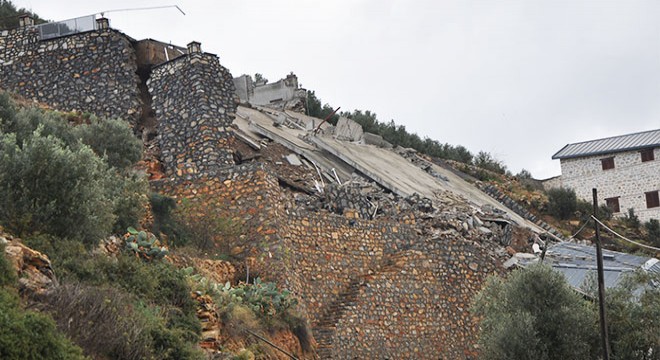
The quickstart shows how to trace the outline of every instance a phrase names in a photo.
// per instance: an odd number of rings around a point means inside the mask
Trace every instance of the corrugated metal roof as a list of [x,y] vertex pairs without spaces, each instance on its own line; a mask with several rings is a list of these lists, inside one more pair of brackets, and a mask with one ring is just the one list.
[[[545,257],[545,262],[550,264],[554,270],[563,274],[567,281],[573,288],[582,289],[590,273],[596,274],[597,269],[596,258],[596,251],[595,247],[573,243],[564,242],[550,246],[547,251]],[[660,263],[657,259],[648,257],[642,257],[624,253],[607,250],[603,250],[603,262],[605,281],[605,286],[608,288],[617,286],[625,274],[639,269],[643,269],[650,272],[660,272]],[[521,259],[521,265],[525,266],[536,261],[531,259]]]
[[660,129],[647,131],[594,140],[572,144],[568,144],[552,156],[552,159],[562,159],[586,156],[600,155],[618,152],[636,150],[660,146]]

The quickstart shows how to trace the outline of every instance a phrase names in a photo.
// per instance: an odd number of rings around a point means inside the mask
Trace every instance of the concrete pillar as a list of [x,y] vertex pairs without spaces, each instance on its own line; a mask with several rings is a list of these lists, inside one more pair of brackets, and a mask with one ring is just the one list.
[[188,54],[201,53],[201,43],[195,41],[191,41],[187,46]]
[[103,17],[96,19],[97,29],[98,30],[105,30],[109,29],[109,19],[104,17]]
[[23,14],[19,16],[19,27],[25,27],[32,26],[34,25],[34,21],[33,17],[29,14]]

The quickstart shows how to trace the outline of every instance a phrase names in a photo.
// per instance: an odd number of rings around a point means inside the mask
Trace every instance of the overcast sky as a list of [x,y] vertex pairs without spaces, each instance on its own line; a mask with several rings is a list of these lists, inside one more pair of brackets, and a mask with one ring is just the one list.
[[569,0],[565,1],[501,0],[468,1],[464,0],[229,0],[207,1],[114,0],[110,1],[14,0],[17,6],[31,9],[46,19],[61,20],[110,10],[178,4],[186,15],[173,8],[155,10],[106,12],[112,26],[137,39],[151,38],[184,46],[192,40],[201,41],[203,51],[219,54],[221,63],[235,75],[260,73],[273,82],[293,71],[305,88],[314,90],[323,101],[346,110],[361,109],[376,112],[380,121],[393,120],[419,135],[466,147],[474,153],[484,149],[503,161],[514,174],[525,168],[537,178],[546,178],[560,174],[559,162],[550,157],[567,143],[660,128],[660,1],[615,0]]

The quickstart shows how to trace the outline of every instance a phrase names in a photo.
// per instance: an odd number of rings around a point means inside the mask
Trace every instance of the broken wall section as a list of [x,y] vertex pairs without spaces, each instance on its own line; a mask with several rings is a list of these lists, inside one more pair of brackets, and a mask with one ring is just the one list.
[[44,103],[58,110],[67,111],[75,110],[92,113],[98,116],[128,120],[134,125],[139,118],[140,114],[137,68],[134,51],[129,37],[113,29],[101,29],[40,41],[37,27],[29,26],[0,32],[0,82],[4,90],[15,92],[27,98]]
[[155,67],[147,84],[153,99],[153,106],[158,122],[158,139],[161,152],[161,159],[166,175],[191,178],[213,173],[224,167],[234,164],[231,148],[233,137],[229,128],[234,118],[237,104],[234,95],[234,88],[231,73],[219,63],[217,56],[208,53],[194,52]]
[[242,75],[232,80],[236,89],[236,93],[242,103],[248,103],[253,105],[273,107],[279,109],[295,109],[304,111],[307,94],[306,90],[299,87],[297,76],[291,72],[286,78],[280,80],[272,83],[258,83],[252,80],[251,75]]

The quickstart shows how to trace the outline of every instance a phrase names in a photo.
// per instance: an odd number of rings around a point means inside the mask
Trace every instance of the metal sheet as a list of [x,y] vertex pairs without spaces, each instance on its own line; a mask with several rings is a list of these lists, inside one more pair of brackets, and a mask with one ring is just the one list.
[[562,159],[578,157],[600,155],[625,151],[632,151],[647,148],[651,148],[660,146],[660,129],[606,138],[582,142],[578,143],[568,144],[552,156],[552,159]]

